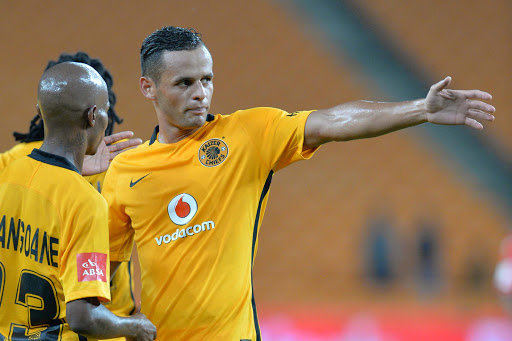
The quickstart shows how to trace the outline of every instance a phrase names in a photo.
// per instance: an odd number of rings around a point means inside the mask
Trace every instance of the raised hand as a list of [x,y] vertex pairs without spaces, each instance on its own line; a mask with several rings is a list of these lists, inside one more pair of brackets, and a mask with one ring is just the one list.
[[494,121],[494,116],[495,108],[491,105],[482,101],[492,99],[491,94],[478,90],[459,90],[445,89],[451,83],[451,77],[446,77],[445,79],[431,86],[430,90],[425,101],[428,122],[436,124],[451,125],[466,125],[476,129],[483,129],[482,121]]
[[[111,160],[118,154],[142,144],[142,140],[139,138],[132,138],[134,134],[132,131],[125,131],[114,134],[105,137],[98,148],[96,154],[92,155],[85,155],[82,171],[82,175],[92,175],[104,172],[108,169]],[[124,139],[128,139],[125,141],[120,141]]]

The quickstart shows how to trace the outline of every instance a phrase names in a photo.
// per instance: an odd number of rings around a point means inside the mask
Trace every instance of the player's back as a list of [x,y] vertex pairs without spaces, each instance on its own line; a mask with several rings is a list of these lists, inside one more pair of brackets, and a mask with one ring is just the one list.
[[[30,155],[15,161],[0,173],[0,340],[4,337],[8,339],[80,340],[78,335],[72,332],[65,321],[65,304],[69,301],[85,297],[95,297],[102,296],[98,291],[97,279],[101,277],[101,282],[106,282],[107,270],[104,264],[99,268],[86,253],[76,253],[84,249],[79,243],[90,234],[95,233],[92,224],[95,219],[88,216],[101,215],[106,219],[106,209],[104,200],[90,184],[82,178],[77,169],[65,159],[35,149]],[[100,288],[101,293],[106,290],[104,297],[108,298],[108,288],[106,284]],[[87,250],[98,250],[97,245],[86,245]],[[85,279],[93,271],[94,280]],[[102,239],[106,237],[100,233],[97,237]],[[105,244],[104,240],[98,240],[98,244]],[[79,255],[84,255],[83,263]],[[98,272],[105,272],[100,277]]]

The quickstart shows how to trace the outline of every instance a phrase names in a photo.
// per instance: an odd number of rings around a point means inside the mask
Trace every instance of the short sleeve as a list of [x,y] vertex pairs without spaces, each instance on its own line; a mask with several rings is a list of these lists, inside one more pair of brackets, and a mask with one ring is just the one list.
[[118,175],[116,164],[114,160],[108,170],[103,183],[102,194],[106,201],[108,206],[108,220],[110,247],[110,256],[112,261],[120,262],[129,261],[131,257],[134,239],[134,232],[131,226],[131,222],[130,217],[126,214],[124,206],[120,202],[119,198]]
[[[94,194],[86,199],[75,201],[71,206],[66,217],[63,217],[65,227],[59,247],[60,260],[59,264],[60,280],[62,284],[66,303],[77,299],[89,297],[97,297],[101,301],[110,301],[110,278],[107,215],[107,205],[103,198],[91,188],[87,188],[89,194]],[[84,181],[85,185],[90,185]]]
[[241,123],[253,140],[259,151],[264,162],[268,162],[270,167],[274,172],[294,162],[311,158],[317,149],[304,149],[304,130],[307,118],[312,111],[299,111],[291,113],[275,108],[263,107],[239,111],[233,114],[238,115]]

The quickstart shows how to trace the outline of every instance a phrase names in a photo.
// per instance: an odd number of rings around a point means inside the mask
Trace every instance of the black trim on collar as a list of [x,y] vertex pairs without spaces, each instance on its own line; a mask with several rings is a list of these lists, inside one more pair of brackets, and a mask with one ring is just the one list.
[[158,132],[159,132],[159,126],[158,124],[155,128],[150,140],[149,145],[151,145],[156,141]]
[[70,161],[65,158],[61,156],[43,151],[39,149],[33,149],[31,153],[28,156],[35,160],[55,166],[64,168],[69,170],[74,171],[80,174],[80,172]]
[[[153,133],[150,139],[149,144],[150,145],[151,145],[155,142],[157,138],[157,134],[159,133],[159,126],[158,124],[155,128]],[[214,120],[215,116],[211,114],[207,114],[206,118],[206,122],[209,122]]]

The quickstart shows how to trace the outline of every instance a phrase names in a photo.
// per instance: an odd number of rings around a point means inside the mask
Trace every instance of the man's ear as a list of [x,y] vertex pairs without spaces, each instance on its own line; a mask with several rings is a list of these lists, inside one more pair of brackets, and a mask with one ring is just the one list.
[[148,99],[152,100],[156,99],[155,88],[156,87],[154,82],[148,77],[141,77],[140,80],[140,88],[143,95],[145,97]]
[[96,123],[96,117],[97,107],[95,104],[95,106],[88,108],[86,112],[87,118],[87,128],[92,127],[94,127]]

